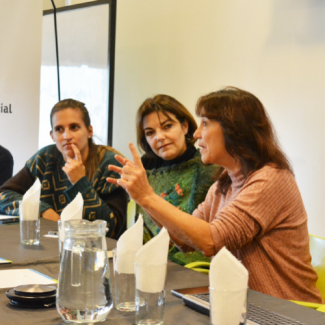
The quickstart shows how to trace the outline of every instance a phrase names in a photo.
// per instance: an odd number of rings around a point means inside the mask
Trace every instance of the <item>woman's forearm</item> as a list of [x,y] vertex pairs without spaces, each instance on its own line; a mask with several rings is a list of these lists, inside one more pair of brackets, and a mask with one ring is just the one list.
[[187,246],[189,246],[196,250],[200,251],[207,256],[213,256],[216,252],[216,248],[211,235],[209,224],[205,221],[181,211],[155,194],[144,197],[142,197],[141,202],[138,202],[155,221],[166,228],[170,234],[172,239],[180,249],[187,251]]
[[[187,245],[173,234],[169,229],[168,231],[169,235],[172,241],[181,251],[186,252],[193,251],[194,249],[194,248]],[[148,215],[152,220],[160,229],[163,228],[163,225],[160,223],[148,213],[149,212],[145,210]]]

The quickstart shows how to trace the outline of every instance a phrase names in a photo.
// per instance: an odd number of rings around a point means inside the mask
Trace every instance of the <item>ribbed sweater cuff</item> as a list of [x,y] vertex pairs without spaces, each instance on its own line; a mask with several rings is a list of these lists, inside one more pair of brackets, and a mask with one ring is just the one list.
[[73,185],[64,191],[66,196],[70,203],[74,199],[78,193],[79,192],[81,193],[84,198],[84,194],[88,192],[92,186],[92,183],[89,181],[88,180],[86,176],[83,177]]

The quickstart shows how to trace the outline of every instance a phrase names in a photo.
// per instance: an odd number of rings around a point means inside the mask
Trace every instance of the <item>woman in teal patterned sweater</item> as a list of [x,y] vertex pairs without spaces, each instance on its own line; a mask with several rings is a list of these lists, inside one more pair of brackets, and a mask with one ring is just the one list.
[[56,104],[51,111],[51,123],[52,129],[50,133],[55,145],[51,145],[41,149],[32,157],[28,160],[24,168],[0,188],[0,213],[19,215],[18,201],[22,199],[23,194],[29,189],[37,177],[42,183],[40,212],[43,218],[55,221],[59,220],[61,211],[74,199],[78,192],[82,194],[84,201],[83,218],[90,220],[101,219],[106,220],[109,230],[107,235],[117,239],[125,229],[126,219],[127,195],[123,189],[115,185],[109,184],[105,181],[107,177],[119,177],[116,173],[108,170],[108,164],[117,163],[114,156],[117,152],[110,147],[95,145],[92,140],[93,130],[88,112],[83,103],[70,99],[66,99]]
[[[207,165],[202,163],[200,153],[194,146],[195,140],[193,135],[198,126],[189,111],[182,104],[172,97],[167,95],[156,95],[155,97],[146,99],[137,111],[137,140],[139,147],[146,153],[142,158],[143,167],[147,170],[148,180],[155,193],[183,211],[191,214],[200,203],[204,201],[207,191],[221,173],[221,168],[215,165]],[[211,259],[204,256],[199,252],[182,253],[172,244],[169,253],[169,258],[173,261],[183,265],[195,261],[208,261]],[[136,210],[144,215],[144,241],[146,242],[159,233],[159,228],[140,206]]]

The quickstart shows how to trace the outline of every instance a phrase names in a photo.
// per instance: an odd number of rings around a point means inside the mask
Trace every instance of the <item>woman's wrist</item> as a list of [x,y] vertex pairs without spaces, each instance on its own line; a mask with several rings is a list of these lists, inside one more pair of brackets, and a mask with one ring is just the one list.
[[154,192],[151,187],[151,193],[149,193],[144,195],[140,195],[137,203],[141,206],[146,210],[151,210],[149,209],[156,204],[152,203],[155,202],[157,198],[159,198],[160,197],[156,194]]
[[58,214],[52,209],[48,209],[43,212],[42,213],[42,218],[54,221],[58,221],[60,218],[59,214]]

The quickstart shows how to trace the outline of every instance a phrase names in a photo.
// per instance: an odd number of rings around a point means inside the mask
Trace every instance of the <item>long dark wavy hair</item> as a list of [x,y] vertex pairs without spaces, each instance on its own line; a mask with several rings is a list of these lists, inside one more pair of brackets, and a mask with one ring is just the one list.
[[[231,156],[239,160],[241,164],[242,172],[246,178],[250,174],[268,164],[272,164],[277,168],[282,169],[286,169],[293,173],[292,168],[287,158],[281,149],[271,122],[267,114],[263,105],[257,97],[246,91],[233,87],[228,87],[208,94],[199,98],[196,107],[196,115],[203,116],[218,121],[222,127],[226,149]],[[227,172],[221,175],[218,184],[218,189],[222,194],[226,194],[231,184],[231,180]]]
[[174,98],[170,96],[162,94],[159,94],[151,98],[148,98],[142,103],[137,112],[136,119],[137,139],[137,143],[140,148],[145,152],[147,156],[152,157],[156,156],[152,150],[146,139],[145,134],[143,127],[143,121],[146,116],[154,112],[160,112],[165,115],[169,119],[173,119],[167,114],[169,113],[174,114],[179,122],[183,125],[186,121],[188,124],[188,132],[185,137],[185,139],[187,146],[192,145],[196,142],[196,140],[193,135],[197,128],[197,124],[195,120],[189,111],[178,101]]
[[[96,146],[94,142],[92,137],[88,138],[89,153],[85,163],[86,173],[87,178],[90,182],[93,180],[95,173],[100,163],[104,156],[106,150],[104,146]],[[50,116],[50,121],[52,130],[53,130],[52,119],[55,113],[70,108],[79,110],[81,113],[82,119],[87,129],[88,129],[91,124],[89,113],[84,103],[73,99],[65,99],[55,104],[51,111]]]

